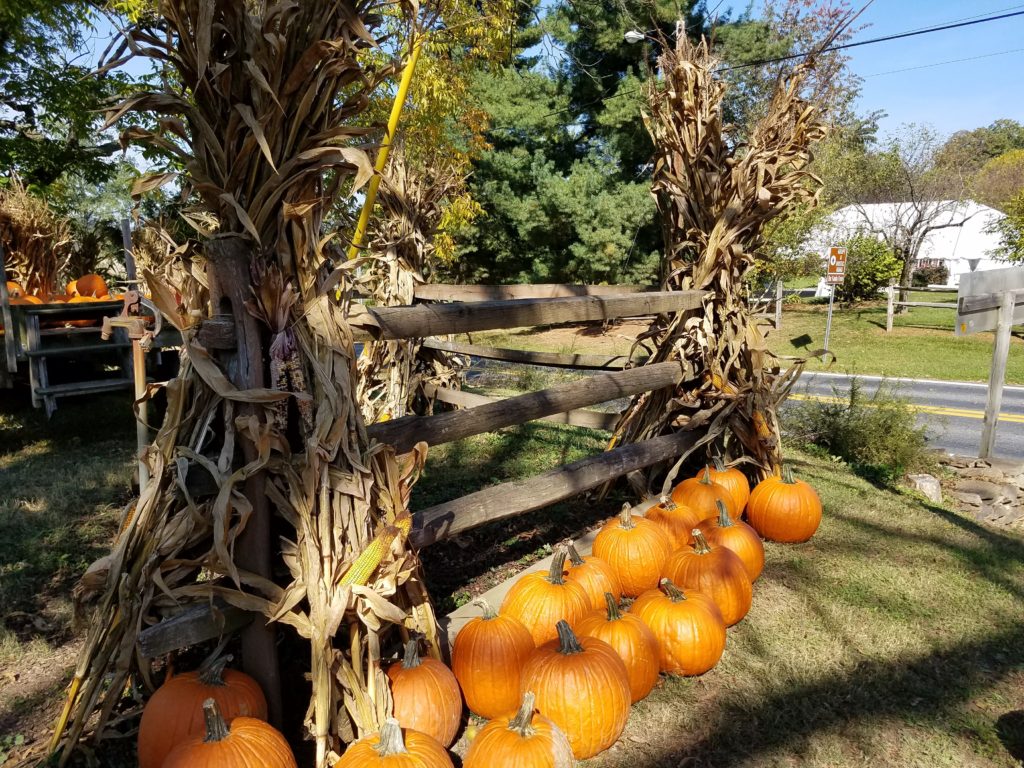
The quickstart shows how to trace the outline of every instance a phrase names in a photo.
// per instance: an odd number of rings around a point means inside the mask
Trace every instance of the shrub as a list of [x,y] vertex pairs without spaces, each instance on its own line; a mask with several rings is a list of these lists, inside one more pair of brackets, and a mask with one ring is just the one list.
[[934,266],[916,268],[912,276],[912,285],[916,287],[925,287],[932,284],[945,285],[949,277],[949,271],[945,264]]
[[834,397],[823,400],[806,400],[784,411],[784,425],[789,438],[809,446],[816,446],[845,460],[859,474],[875,482],[890,484],[901,479],[906,472],[929,465],[926,449],[926,428],[917,426],[914,411],[907,400],[900,397],[892,384],[882,381],[874,394],[865,393],[861,380],[855,377],[851,381],[848,394],[834,388]]
[[887,285],[891,281],[900,277],[902,266],[901,261],[886,244],[870,236],[860,235],[851,238],[843,244],[847,250],[846,277],[844,283],[837,287],[836,296],[840,301],[849,303],[877,299],[879,290]]

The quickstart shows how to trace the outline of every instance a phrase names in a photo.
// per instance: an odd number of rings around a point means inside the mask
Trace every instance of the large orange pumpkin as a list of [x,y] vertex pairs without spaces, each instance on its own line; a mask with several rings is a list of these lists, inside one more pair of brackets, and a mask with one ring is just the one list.
[[453,672],[440,661],[432,658],[421,658],[418,651],[418,640],[411,639],[406,643],[404,658],[388,667],[387,674],[390,680],[395,716],[403,728],[410,728],[430,736],[447,748],[453,743],[462,718],[462,694]]
[[563,577],[566,550],[558,550],[555,554],[548,572],[538,571],[523,575],[511,588],[504,598],[500,612],[518,619],[530,632],[535,644],[539,645],[558,636],[555,627],[557,622],[564,619],[572,626],[590,610],[590,602],[583,587],[574,581],[568,580]]
[[665,568],[665,575],[680,587],[697,590],[712,598],[718,607],[727,626],[732,626],[741,620],[749,611],[752,601],[752,584],[744,564],[736,554],[725,547],[709,545],[700,529],[693,529],[694,544],[692,548],[679,550],[673,554]]
[[80,296],[99,297],[107,295],[109,292],[106,284],[103,278],[96,274],[88,274],[79,278],[75,281],[77,291]]
[[709,473],[710,480],[726,488],[733,500],[732,512],[738,516],[745,507],[750,495],[750,484],[745,474],[735,466],[727,468],[720,457],[715,457],[712,464],[707,465],[695,477],[699,478],[705,470]]
[[239,671],[224,668],[231,657],[222,657],[212,661],[198,671],[187,672],[170,677],[152,696],[143,711],[138,734],[138,756],[140,768],[161,768],[168,755],[175,746],[193,737],[202,736],[206,724],[203,707],[205,700],[213,699],[222,715],[230,721],[237,717],[248,717],[263,720],[267,719],[267,704],[262,691],[254,679]]
[[428,735],[409,729],[403,733],[398,721],[393,718],[388,718],[378,733],[354,742],[348,748],[334,768],[454,768],[451,759],[442,745]]
[[685,479],[672,490],[671,499],[678,504],[685,504],[694,510],[701,520],[717,516],[717,501],[721,501],[726,504],[730,514],[735,515],[737,511],[734,506],[733,497],[725,487],[711,480],[709,471],[705,468],[698,477]]
[[747,517],[750,524],[762,537],[771,541],[786,543],[798,543],[806,541],[814,535],[822,519],[822,504],[816,491],[806,482],[794,479],[791,468],[785,467],[781,477],[773,476],[766,478],[754,488],[747,506]]
[[660,526],[650,520],[632,514],[629,504],[623,506],[619,516],[608,521],[596,535],[593,546],[594,555],[606,561],[618,578],[624,595],[635,596],[646,590],[656,586],[672,548],[668,535]]
[[677,503],[668,496],[662,496],[659,503],[649,508],[645,514],[645,518],[654,522],[662,528],[669,537],[673,550],[689,545],[691,541],[691,532],[702,520],[695,510],[685,504]]
[[620,612],[616,598],[610,593],[605,593],[606,607],[589,614],[580,621],[576,631],[581,636],[597,637],[613,647],[625,663],[628,675],[632,702],[640,701],[648,695],[658,681],[659,671],[659,654],[658,641],[651,629],[637,615]]
[[203,703],[202,709],[205,719],[205,735],[190,738],[176,746],[162,764],[162,768],[297,768],[297,763],[289,746],[283,735],[263,720],[241,716],[226,723],[219,710],[216,701],[211,698]]
[[550,720],[535,713],[535,696],[528,690],[523,696],[522,705],[514,717],[507,716],[493,720],[486,725],[471,743],[463,761],[463,768],[572,768],[575,763],[572,747],[564,733]]
[[604,593],[611,592],[617,600],[621,597],[622,591],[618,577],[608,564],[603,560],[593,555],[582,557],[571,543],[568,547],[568,555],[570,563],[564,573],[566,578],[581,585],[587,594],[591,609],[601,609],[605,602]]
[[765,559],[765,552],[762,540],[754,529],[740,520],[733,520],[723,504],[719,504],[719,518],[702,521],[696,528],[702,531],[711,546],[721,546],[729,549],[735,553],[743,563],[752,582],[756,581],[763,571]]
[[472,619],[460,630],[453,645],[451,654],[452,670],[462,690],[466,703],[471,711],[484,718],[491,719],[514,712],[521,701],[520,681],[522,665],[535,647],[531,634],[517,619],[508,615],[498,615],[486,601],[479,601],[484,615]]
[[614,649],[604,641],[591,637],[577,638],[566,621],[559,621],[557,627],[558,639],[547,642],[532,653],[523,670],[523,689],[535,692],[538,712],[551,720],[565,733],[578,760],[591,757],[611,746],[622,733],[629,715],[631,696],[625,664]]
[[651,628],[658,641],[660,668],[662,672],[678,675],[700,675],[718,664],[726,644],[726,627],[720,612],[712,599],[700,592],[692,591],[687,595],[668,579],[663,579],[660,588],[646,592],[635,600],[629,610]]

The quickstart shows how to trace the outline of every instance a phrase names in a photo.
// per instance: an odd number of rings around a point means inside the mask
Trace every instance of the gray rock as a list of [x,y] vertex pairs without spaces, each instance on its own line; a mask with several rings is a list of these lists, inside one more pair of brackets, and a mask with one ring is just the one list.
[[998,458],[991,458],[986,460],[990,467],[1000,471],[1005,475],[1011,476],[1024,474],[1024,461],[1018,459]]
[[951,454],[939,458],[940,463],[955,468],[970,468],[975,466],[978,461],[978,458]]
[[983,503],[982,497],[975,493],[969,493],[958,491],[953,491],[952,494],[953,498],[965,505],[973,507],[981,507]]
[[907,477],[913,488],[921,493],[932,502],[941,503],[942,499],[942,493],[939,481],[933,476],[929,474],[912,474]]
[[1000,470],[993,467],[984,466],[982,467],[962,468],[956,470],[956,474],[961,477],[988,481],[1002,484],[1006,479],[1004,473]]
[[963,493],[976,494],[986,501],[999,500],[1006,497],[1005,493],[1006,489],[1003,485],[983,480],[966,478],[959,480],[956,484],[956,489]]

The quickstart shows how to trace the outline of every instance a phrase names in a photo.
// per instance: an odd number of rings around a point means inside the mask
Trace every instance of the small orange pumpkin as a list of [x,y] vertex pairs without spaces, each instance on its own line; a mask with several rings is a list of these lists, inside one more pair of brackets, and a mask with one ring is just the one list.
[[525,574],[511,587],[503,602],[499,613],[517,618],[530,632],[535,644],[539,645],[557,636],[555,626],[558,621],[563,619],[573,626],[590,610],[590,602],[583,587],[574,581],[566,580],[563,575],[566,550],[558,550],[554,555],[548,572],[538,571]]
[[[712,463],[704,468],[708,473],[711,481],[723,486],[730,494],[733,500],[732,514],[739,515],[745,507],[750,495],[750,484],[745,474],[735,466],[727,468],[721,457],[715,456]],[[695,476],[700,477],[702,470]]]
[[698,477],[686,479],[677,485],[673,490],[671,496],[672,500],[678,504],[685,504],[694,510],[701,520],[717,516],[717,507],[716,502],[720,500],[725,503],[731,515],[735,515],[737,511],[734,506],[733,497],[726,488],[711,480],[709,471],[705,468]]
[[9,299],[23,298],[26,294],[26,290],[21,286],[21,284],[15,281],[5,281]]
[[452,670],[462,690],[467,705],[472,712],[488,720],[514,712],[521,701],[520,690],[521,669],[526,659],[535,647],[531,634],[518,620],[509,615],[499,615],[486,601],[478,600],[483,612],[482,616],[471,619],[459,632],[453,645],[451,654]]
[[202,704],[208,699],[214,699],[218,708],[229,721],[239,717],[249,717],[263,720],[267,719],[267,704],[262,691],[254,679],[239,671],[225,668],[231,656],[212,659],[197,671],[186,672],[169,678],[157,689],[144,708],[138,732],[138,759],[140,768],[161,768],[168,755],[175,746],[193,737],[203,735],[206,721]]
[[659,654],[658,641],[651,629],[637,615],[620,612],[616,598],[610,593],[605,593],[606,608],[592,612],[579,622],[577,633],[581,636],[597,637],[613,647],[625,663],[629,679],[632,704],[646,697],[657,683],[659,674]]
[[354,742],[348,748],[334,768],[453,768],[453,763],[443,746],[430,736],[411,729],[406,729],[404,735],[397,719],[387,718],[380,732]]
[[552,720],[565,734],[577,759],[592,757],[611,746],[622,733],[629,715],[631,695],[625,664],[614,649],[604,641],[593,637],[577,638],[566,621],[559,621],[557,625],[558,639],[547,642],[533,651],[523,670],[523,689],[533,691],[540,714]]
[[791,468],[787,466],[783,469],[782,477],[772,476],[765,479],[754,488],[747,506],[747,517],[750,524],[762,537],[771,541],[786,543],[799,543],[807,541],[813,536],[821,522],[823,509],[820,498],[812,486],[801,480],[794,479]]
[[703,674],[718,663],[726,645],[726,628],[720,612],[712,599],[700,592],[692,591],[687,596],[668,579],[663,579],[660,588],[646,592],[635,600],[629,610],[649,626],[658,640],[660,670],[666,673],[686,676]]
[[564,733],[548,718],[535,714],[535,696],[528,690],[524,695],[520,709],[514,717],[503,717],[490,721],[472,741],[463,762],[463,768],[571,768],[575,763],[572,747]]
[[596,535],[593,546],[594,555],[606,561],[618,578],[624,595],[635,596],[657,585],[664,566],[672,549],[668,534],[658,525],[652,521],[632,514],[630,506],[625,504],[619,516],[608,521]]
[[658,504],[649,508],[645,514],[645,518],[659,525],[669,537],[673,550],[688,546],[691,542],[691,531],[700,523],[702,518],[690,507],[684,504],[677,503],[668,496],[662,496]]
[[173,749],[161,768],[297,768],[297,764],[291,749],[281,733],[262,720],[243,716],[237,717],[227,724],[219,711],[216,701],[211,698],[203,702],[202,710],[205,720],[205,736],[197,736],[183,742]]
[[732,626],[741,620],[749,611],[752,601],[752,585],[745,566],[737,555],[726,547],[709,545],[700,529],[693,529],[694,543],[692,549],[682,549],[673,554],[665,568],[665,575],[681,587],[700,591],[712,599],[718,607],[727,626]]
[[740,520],[732,520],[724,504],[719,503],[719,515],[717,519],[704,520],[696,527],[702,531],[711,546],[721,546],[729,549],[735,553],[743,563],[752,583],[760,576],[764,568],[765,552],[762,540],[753,528]]
[[598,610],[605,604],[604,593],[611,592],[617,601],[622,593],[620,582],[615,573],[605,561],[593,555],[582,557],[571,543],[568,547],[568,556],[570,563],[565,572],[566,578],[581,585],[587,594],[591,609]]
[[419,657],[418,642],[414,637],[406,643],[403,661],[393,663],[386,672],[390,680],[395,716],[403,727],[424,733],[446,747],[453,743],[462,717],[462,695],[457,681],[452,671],[437,659]]

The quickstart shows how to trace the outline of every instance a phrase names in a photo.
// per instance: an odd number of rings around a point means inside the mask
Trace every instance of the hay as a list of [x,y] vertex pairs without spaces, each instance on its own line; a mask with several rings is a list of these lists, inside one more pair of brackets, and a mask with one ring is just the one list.
[[9,179],[8,185],[0,188],[0,243],[4,250],[5,267],[9,280],[17,281],[30,294],[44,297],[56,292],[62,262],[66,255],[71,241],[69,224],[53,213],[45,201],[28,192],[18,178]]

